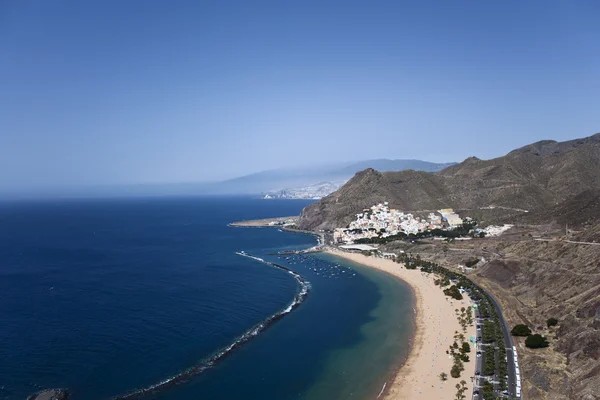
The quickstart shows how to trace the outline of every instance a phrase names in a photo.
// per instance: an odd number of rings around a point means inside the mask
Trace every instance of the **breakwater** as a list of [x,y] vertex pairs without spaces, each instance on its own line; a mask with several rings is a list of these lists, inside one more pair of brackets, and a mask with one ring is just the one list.
[[286,272],[292,276],[298,283],[299,289],[291,303],[284,309],[270,316],[247,331],[240,337],[228,346],[210,357],[187,369],[181,372],[155,384],[142,388],[138,389],[126,394],[114,397],[110,400],[124,400],[137,399],[145,397],[167,389],[179,384],[186,382],[210,368],[230,355],[244,344],[264,331],[273,324],[291,312],[303,302],[308,294],[310,287],[309,282],[300,275],[286,267],[240,251],[235,253],[241,256],[249,258]]

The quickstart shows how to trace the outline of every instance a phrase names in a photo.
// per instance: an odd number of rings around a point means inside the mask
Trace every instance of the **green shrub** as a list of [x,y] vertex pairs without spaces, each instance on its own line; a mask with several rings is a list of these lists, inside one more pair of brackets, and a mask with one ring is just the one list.
[[484,400],[490,399],[494,399],[495,397],[493,390],[493,386],[490,382],[486,381],[482,385],[481,389],[481,393],[483,397]]
[[547,326],[549,327],[556,326],[558,324],[558,320],[555,318],[549,318],[547,321]]
[[544,348],[549,346],[549,342],[546,339],[546,338],[539,334],[535,334],[527,337],[525,341],[525,345],[529,348]]
[[483,357],[483,369],[482,374],[488,376],[490,376],[494,374],[496,370],[495,356],[494,351],[493,349],[489,349],[484,352]]
[[482,331],[482,339],[483,343],[491,343],[495,341],[496,341],[496,325],[491,321],[487,320],[483,322]]
[[461,371],[460,367],[456,364],[454,364],[451,369],[450,374],[453,378],[459,378],[460,376]]
[[461,351],[466,354],[470,352],[470,346],[468,342],[463,342]]
[[530,328],[526,325],[522,324],[518,324],[511,330],[511,334],[514,336],[527,336],[531,335],[532,332]]
[[453,285],[449,288],[443,290],[444,294],[453,298],[457,300],[461,300],[464,298],[463,297],[456,285]]
[[480,260],[477,258],[473,258],[475,259],[467,260],[469,261],[465,262],[465,266],[470,268],[476,265]]

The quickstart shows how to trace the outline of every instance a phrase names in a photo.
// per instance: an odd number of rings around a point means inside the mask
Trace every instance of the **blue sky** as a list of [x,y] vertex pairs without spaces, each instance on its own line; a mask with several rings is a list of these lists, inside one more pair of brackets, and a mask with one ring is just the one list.
[[0,187],[48,185],[112,184],[202,181],[220,179],[272,168],[332,161],[377,158],[414,158],[438,162],[459,161],[471,155],[491,159],[525,144],[544,139],[567,140],[600,132],[600,3],[596,1],[308,1],[24,1],[0,2]]

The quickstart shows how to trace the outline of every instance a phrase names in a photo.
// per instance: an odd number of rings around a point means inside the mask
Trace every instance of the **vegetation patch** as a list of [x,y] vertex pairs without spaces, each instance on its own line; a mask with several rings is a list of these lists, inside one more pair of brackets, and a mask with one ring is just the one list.
[[532,334],[532,332],[530,328],[526,325],[522,324],[516,324],[511,331],[512,336],[528,336]]
[[[475,228],[478,223],[474,220],[463,223],[462,225],[451,230],[436,229],[419,232],[415,234],[411,233],[407,235],[406,233],[402,232],[385,237],[380,234],[386,231],[381,229],[379,237],[361,238],[354,241],[357,244],[383,244],[399,240],[413,240],[425,238],[442,237],[442,238],[451,239],[462,237],[474,237],[481,238],[485,236],[485,232],[476,233]],[[359,233],[363,231],[360,229],[354,229]]]
[[464,298],[463,297],[456,285],[452,285],[451,287],[443,290],[443,293],[448,296],[449,296],[457,300],[461,300]]
[[471,268],[475,266],[480,260],[478,258],[474,258],[474,259],[469,260],[465,262],[465,266],[469,268]]
[[546,338],[539,334],[535,334],[528,336],[526,340],[525,341],[525,345],[529,348],[544,348],[549,346],[549,342],[546,339]]

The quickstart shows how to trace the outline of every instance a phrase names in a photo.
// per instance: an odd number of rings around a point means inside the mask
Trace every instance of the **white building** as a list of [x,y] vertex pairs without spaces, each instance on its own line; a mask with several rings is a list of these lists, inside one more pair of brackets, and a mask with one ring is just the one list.
[[463,221],[459,216],[459,215],[454,212],[453,209],[447,208],[449,209],[442,209],[438,211],[442,216],[442,219],[446,221],[450,227],[454,227],[453,228],[462,226],[463,222]]

